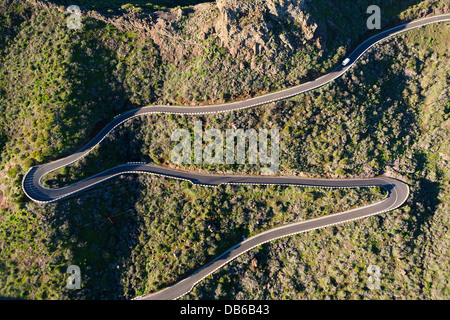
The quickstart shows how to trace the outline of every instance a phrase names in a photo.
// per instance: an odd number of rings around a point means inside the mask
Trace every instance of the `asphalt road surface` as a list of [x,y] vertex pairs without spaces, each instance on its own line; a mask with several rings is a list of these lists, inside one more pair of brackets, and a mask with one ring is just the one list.
[[47,174],[77,161],[85,156],[96,146],[113,130],[124,122],[141,115],[153,113],[164,113],[190,115],[220,113],[249,108],[280,100],[286,99],[322,86],[341,76],[352,67],[359,58],[371,47],[377,43],[399,33],[433,23],[450,21],[450,14],[444,14],[413,21],[381,32],[365,41],[354,50],[348,57],[350,61],[345,67],[341,65],[331,72],[313,81],[293,87],[250,99],[226,104],[193,107],[171,106],[149,106],[129,111],[117,116],[107,125],[86,145],[78,151],[67,157],[50,163],[32,167],[23,178],[22,187],[25,194],[32,200],[38,203],[50,203],[66,198],[93,187],[104,181],[119,175],[129,173],[145,173],[185,180],[198,184],[209,186],[217,186],[223,184],[264,184],[343,188],[378,186],[387,190],[387,197],[383,200],[373,204],[348,211],[324,217],[291,224],[266,231],[243,241],[228,250],[210,263],[183,280],[165,289],[153,294],[143,296],[136,299],[175,299],[189,292],[196,283],[205,277],[243,253],[261,244],[278,238],[369,216],[393,210],[405,202],[409,193],[409,189],[406,183],[392,178],[382,177],[367,179],[344,179],[340,180],[324,179],[311,179],[282,176],[250,176],[228,175],[209,175],[189,173],[149,164],[133,163],[124,164],[100,173],[80,182],[58,189],[45,188],[41,183],[42,178]]

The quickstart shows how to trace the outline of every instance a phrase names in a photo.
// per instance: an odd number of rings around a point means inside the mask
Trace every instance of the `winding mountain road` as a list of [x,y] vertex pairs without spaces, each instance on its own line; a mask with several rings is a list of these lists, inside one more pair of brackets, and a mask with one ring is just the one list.
[[137,116],[154,113],[164,113],[188,115],[195,115],[220,113],[249,108],[280,100],[286,99],[322,86],[341,76],[352,67],[359,58],[370,48],[377,43],[399,33],[434,23],[450,21],[450,14],[444,14],[413,21],[381,32],[365,41],[360,45],[348,56],[349,62],[346,66],[341,65],[331,72],[313,81],[289,88],[243,101],[224,104],[193,107],[171,106],[149,106],[129,111],[117,116],[98,133],[91,141],[78,151],[67,157],[50,163],[32,167],[23,178],[22,187],[25,194],[33,201],[44,204],[58,201],[79,193],[115,176],[128,173],[145,173],[189,181],[193,183],[208,186],[217,186],[223,184],[254,184],[306,186],[332,188],[348,188],[378,186],[387,190],[386,198],[376,203],[341,213],[291,224],[266,231],[245,240],[237,244],[208,264],[185,279],[165,289],[153,294],[141,296],[135,299],[175,299],[189,292],[195,284],[216,270],[245,252],[263,243],[286,236],[345,222],[393,210],[405,202],[409,193],[409,189],[406,183],[395,179],[384,177],[379,177],[367,179],[311,179],[295,177],[277,176],[210,175],[190,173],[149,164],[135,163],[124,164],[102,172],[87,179],[62,188],[52,189],[44,187],[41,182],[43,177],[47,174],[77,161],[84,157],[119,125]]

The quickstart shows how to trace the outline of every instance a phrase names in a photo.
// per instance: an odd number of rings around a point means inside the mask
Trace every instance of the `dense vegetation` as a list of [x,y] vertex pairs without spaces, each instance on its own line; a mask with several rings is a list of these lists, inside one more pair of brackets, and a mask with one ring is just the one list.
[[[170,60],[153,41],[134,32],[120,32],[112,26],[90,19],[83,20],[83,30],[68,30],[65,26],[66,16],[54,10],[36,10],[22,0],[0,1],[0,145],[2,149],[0,172],[0,295],[29,298],[128,298],[163,287],[191,272],[239,240],[242,235],[250,235],[279,224],[337,212],[379,199],[381,190],[319,190],[283,187],[238,187],[202,188],[182,182],[148,176],[131,176],[118,178],[75,198],[51,206],[37,206],[26,199],[20,188],[21,178],[31,165],[49,161],[74,151],[117,114],[127,109],[154,103],[196,104],[229,100],[277,89],[303,81],[333,67],[364,32],[363,26],[356,26],[357,19],[346,17],[345,10],[354,1],[340,1],[332,16],[320,15],[330,10],[325,1],[316,1],[311,10],[327,38],[322,40],[322,50],[313,42],[295,48],[286,55],[272,61],[263,51],[258,57],[258,66],[252,69],[246,61],[231,58],[212,35],[199,42],[207,49],[199,53],[190,52]],[[141,161],[170,165],[171,131],[176,128],[191,128],[194,120],[201,119],[205,128],[279,128],[281,132],[281,174],[335,177],[389,175],[409,180],[412,191],[408,204],[394,212],[281,240],[251,251],[196,287],[191,298],[448,298],[448,219],[449,103],[448,99],[449,31],[448,24],[424,27],[373,48],[357,66],[343,78],[320,89],[289,100],[249,110],[212,116],[190,117],[155,115],[138,118],[120,127],[87,158],[50,176],[49,185],[64,185],[125,161]],[[413,17],[424,8],[440,8],[444,3],[437,1],[394,1],[384,19],[384,26],[398,17]],[[65,270],[69,264],[78,264],[83,269],[83,290],[75,292],[64,290]],[[219,172],[259,173],[258,166],[193,166],[186,170]],[[369,291],[365,286],[368,264],[377,264],[382,270],[382,291]],[[186,15],[178,29],[183,38],[191,37],[188,26],[196,21],[194,16]],[[299,26],[283,26],[283,32],[299,34]],[[364,6],[369,2],[359,1],[361,16],[365,17]],[[278,34],[275,28],[272,36],[276,43]],[[266,77],[268,70],[277,76]]]
[[[283,104],[285,108],[291,105],[296,108],[289,109],[295,125],[289,127],[291,134],[287,141],[294,141],[298,151],[290,156],[309,172],[325,173],[342,168],[342,174],[375,174],[387,172],[401,176],[409,181],[412,193],[406,205],[393,212],[356,222],[276,241],[265,245],[241,257],[200,285],[186,298],[287,299],[374,299],[447,299],[450,293],[448,273],[449,221],[449,128],[450,101],[448,88],[449,42],[449,24],[410,32],[371,51],[349,75],[324,89]],[[367,270],[371,263],[381,268],[381,290],[368,290],[366,283],[370,275]],[[303,127],[298,125],[298,121],[307,121],[310,133],[305,144],[295,132]],[[311,108],[310,114],[296,121],[296,115],[301,113],[307,100]],[[321,101],[327,106],[320,108],[320,113],[315,113]],[[319,130],[311,130],[311,118]]]

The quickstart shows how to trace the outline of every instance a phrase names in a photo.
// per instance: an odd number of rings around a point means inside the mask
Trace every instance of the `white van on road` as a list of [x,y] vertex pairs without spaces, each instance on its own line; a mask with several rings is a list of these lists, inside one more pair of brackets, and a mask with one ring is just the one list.
[[351,59],[347,58],[342,62],[342,66],[346,66],[350,61],[350,60]]

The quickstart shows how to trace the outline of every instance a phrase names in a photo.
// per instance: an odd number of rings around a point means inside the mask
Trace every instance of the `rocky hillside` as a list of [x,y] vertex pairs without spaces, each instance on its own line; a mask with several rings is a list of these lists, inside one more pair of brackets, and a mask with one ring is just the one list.
[[[21,179],[30,166],[50,161],[73,152],[119,113],[144,105],[164,103],[194,105],[235,100],[290,86],[318,76],[337,65],[352,47],[370,35],[365,26],[368,0],[260,1],[222,1],[160,11],[124,4],[116,14],[83,8],[83,30],[71,30],[66,27],[67,15],[61,1],[3,0],[0,6],[0,296],[32,298],[73,298],[70,292],[63,292],[65,268],[72,263],[84,267],[86,288],[77,298],[127,298],[164,286],[203,265],[246,231],[260,232],[259,218],[271,221],[271,214],[283,220],[289,209],[298,212],[288,190],[280,199],[278,189],[271,189],[269,195],[254,196],[252,189],[231,190],[221,190],[220,195],[200,188],[193,192],[188,185],[167,179],[128,176],[127,180],[117,178],[93,191],[59,204],[41,207],[29,201],[22,192]],[[368,70],[354,69],[348,78],[291,100],[239,112],[203,117],[202,121],[213,127],[278,126],[287,136],[281,158],[283,168],[295,174],[348,176],[380,174],[391,168],[410,178],[415,189],[407,207],[387,220],[384,229],[375,226],[379,218],[369,219],[360,228],[361,241],[373,236],[370,257],[382,265],[399,265],[407,275],[413,267],[414,275],[411,287],[393,280],[388,297],[398,285],[408,291],[408,298],[429,297],[429,287],[435,297],[449,297],[441,288],[447,283],[441,270],[431,275],[427,256],[442,270],[448,270],[448,256],[439,242],[448,230],[447,207],[440,206],[447,198],[448,174],[438,152],[444,152],[448,125],[447,100],[435,105],[447,83],[448,55],[444,53],[446,30],[429,27],[404,43],[398,42],[360,61]],[[186,126],[192,118],[153,115],[128,123],[102,145],[97,167],[81,164],[79,171],[71,167],[55,173],[58,181],[65,182],[98,172],[107,166],[145,156],[157,164],[168,146],[164,141],[170,128]],[[449,11],[448,1],[388,0],[381,3],[383,27],[406,20]],[[350,207],[361,197],[353,192],[345,201],[345,194],[318,194],[296,190],[298,204],[319,197],[322,205],[303,207],[306,215],[329,208],[338,209],[339,201]],[[407,267],[378,253],[379,248],[392,248],[385,239],[397,239],[399,251],[407,256]],[[348,246],[342,261],[362,249],[360,245]],[[335,255],[320,259],[320,267],[334,264]],[[182,226],[184,241],[175,244],[178,226]],[[349,224],[345,239],[354,239],[354,228]],[[341,253],[343,246],[338,242],[337,247],[323,249]],[[173,263],[179,256],[186,260],[183,265]],[[363,266],[359,271],[362,284],[365,276]],[[314,270],[317,259],[305,266]],[[258,197],[268,202],[260,207]],[[369,261],[363,253],[358,261]],[[430,127],[425,140],[420,137]],[[311,243],[306,237],[302,245]]]
[[[319,51],[322,47],[321,38],[315,34],[318,26],[308,12],[307,0],[279,1],[248,1],[220,0],[215,3],[203,3],[186,9],[176,8],[169,11],[145,12],[125,12],[120,15],[109,15],[90,10],[83,10],[83,15],[112,25],[123,31],[136,31],[142,36],[152,39],[157,46],[163,60],[174,62],[184,58],[197,58],[203,55],[208,39],[226,50],[230,57],[241,61],[240,68],[260,69],[261,64],[270,64],[281,56],[285,56],[294,50],[299,49],[307,43],[311,44],[311,49]],[[65,12],[65,7],[48,1],[34,0],[26,0],[42,10],[50,8]],[[278,73],[282,67],[281,66],[268,70],[273,74]],[[258,61],[259,56],[263,57],[265,62]]]
[[[136,32],[140,38],[151,39],[158,52],[158,58],[175,68],[165,68],[167,88],[162,90],[166,98],[157,102],[190,104],[213,103],[217,100],[252,95],[258,92],[265,92],[302,82],[325,72],[338,63],[351,48],[352,44],[358,43],[365,34],[369,35],[365,27],[366,11],[370,1],[361,0],[356,2],[351,1],[271,0],[266,1],[230,0],[220,0],[210,3],[203,3],[190,7],[178,7],[164,11],[148,11],[138,10],[132,5],[127,5],[121,13],[112,15],[87,9],[82,10],[84,17],[104,22],[123,32]],[[434,0],[424,1],[404,0],[402,1],[387,1],[380,5],[383,13],[381,25],[386,26],[402,19],[410,19],[449,11],[449,4]],[[207,87],[185,88],[186,78],[202,82],[206,81],[195,76],[196,71],[216,73],[223,81],[214,80],[208,83],[209,98],[201,94]],[[54,8],[64,13],[66,7],[50,1],[34,0],[26,0],[41,9]],[[238,85],[234,79],[241,79],[242,84]],[[146,105],[155,101],[140,101]],[[171,82],[178,77],[182,82]],[[215,64],[215,60],[220,60],[220,65]],[[111,48],[117,48],[116,43]]]

